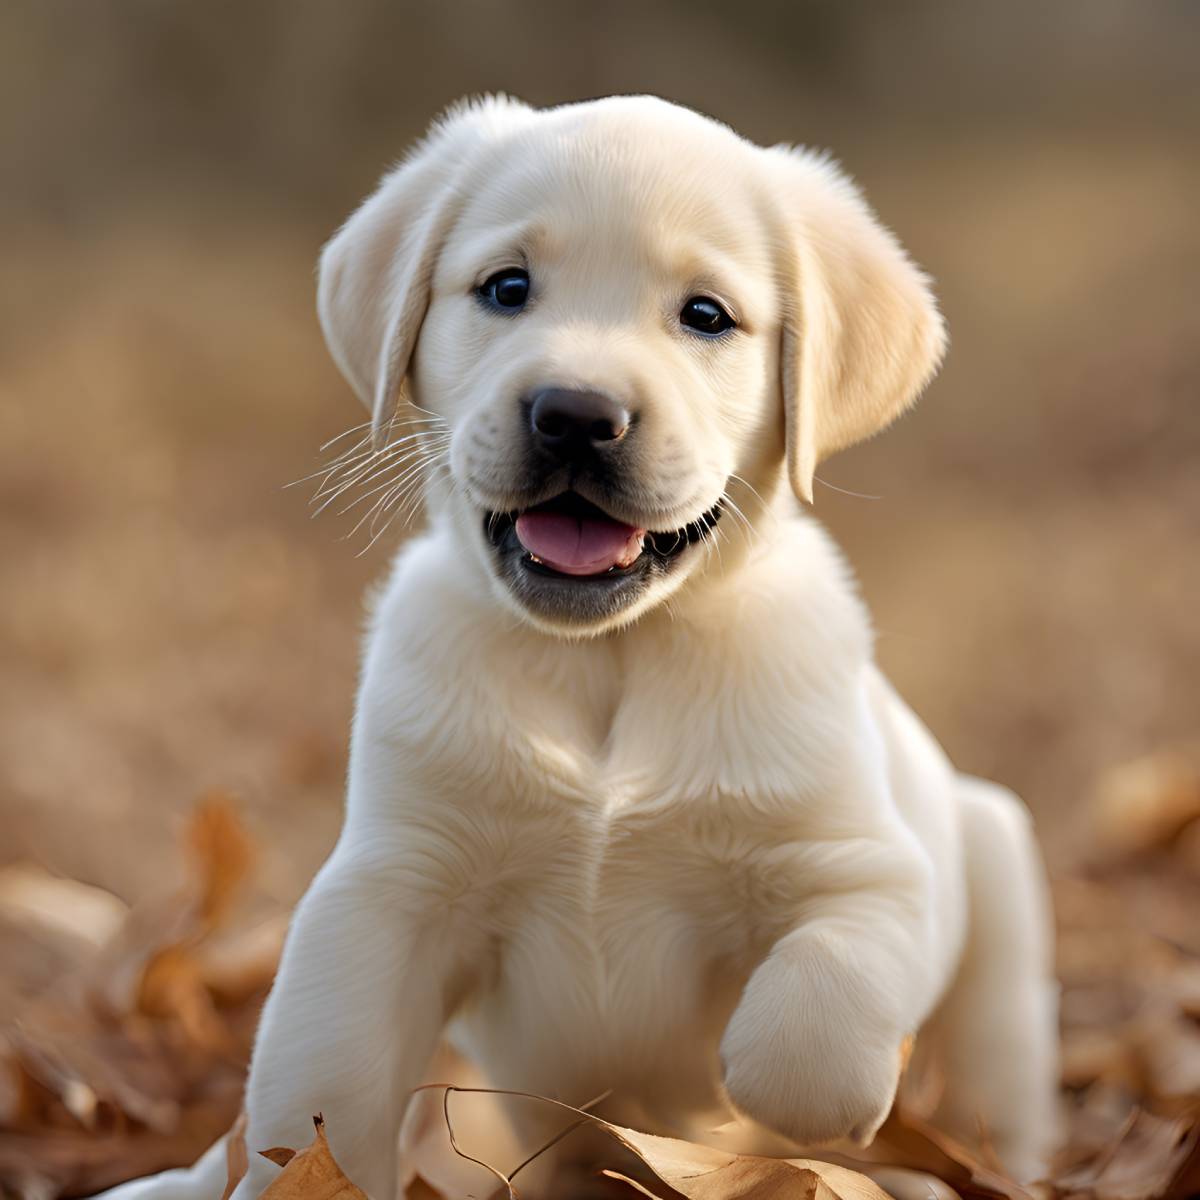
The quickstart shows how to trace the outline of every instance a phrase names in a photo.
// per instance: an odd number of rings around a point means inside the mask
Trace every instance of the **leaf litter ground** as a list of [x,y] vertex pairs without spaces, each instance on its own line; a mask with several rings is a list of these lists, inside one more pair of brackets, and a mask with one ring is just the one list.
[[[779,1159],[732,1153],[609,1124],[591,1113],[547,1099],[443,1087],[438,1121],[422,1139],[419,1172],[408,1181],[408,1200],[457,1200],[456,1167],[474,1163],[496,1196],[519,1195],[521,1167],[478,1161],[449,1099],[464,1107],[480,1099],[555,1105],[564,1110],[563,1137],[588,1122],[611,1139],[613,1161],[598,1164],[614,1194],[716,1200],[759,1197],[883,1200],[888,1194],[1016,1200],[1177,1200],[1200,1195],[1200,905],[1200,772],[1194,752],[1173,749],[1108,772],[1084,811],[1078,864],[1055,881],[1064,1042],[1062,1096],[1070,1134],[1049,1179],[1021,1189],[986,1154],[974,1155],[923,1122],[920,1098],[900,1101],[874,1146],[857,1158]],[[0,1195],[29,1200],[87,1195],[121,1180],[195,1160],[218,1136],[233,1128],[227,1148],[230,1192],[251,1153],[266,1153],[281,1169],[265,1195],[274,1200],[359,1200],[364,1194],[340,1171],[318,1113],[309,1147],[246,1147],[238,1125],[243,1077],[259,1009],[271,984],[287,916],[255,902],[256,848],[230,796],[213,793],[197,801],[183,843],[183,879],[129,908],[109,892],[20,863],[0,870],[0,943],[6,987],[26,983],[16,1018],[0,1029]]]

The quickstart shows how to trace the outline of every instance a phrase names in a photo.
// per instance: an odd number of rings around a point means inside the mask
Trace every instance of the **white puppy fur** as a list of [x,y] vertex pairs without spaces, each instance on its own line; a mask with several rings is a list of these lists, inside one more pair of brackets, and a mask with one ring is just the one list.
[[[1040,1170],[1055,1135],[1056,1001],[1044,880],[1025,809],[1003,788],[961,776],[873,665],[870,624],[836,548],[788,492],[809,501],[816,463],[887,424],[913,401],[939,364],[944,332],[927,283],[834,163],[804,150],[756,147],[711,120],[653,98],[629,96],[540,111],[500,98],[455,108],[334,237],[321,258],[319,314],[336,361],[373,413],[378,446],[411,429],[447,450],[422,477],[429,528],[403,546],[371,622],[354,728],[345,823],[336,847],[296,910],[278,977],[260,1025],[246,1096],[250,1148],[307,1144],[318,1109],[342,1167],[377,1200],[394,1195],[401,1118],[445,1036],[495,1084],[580,1102],[609,1088],[608,1114],[645,1127],[697,1136],[734,1113],[777,1145],[871,1140],[893,1103],[908,1035],[943,1074],[937,1122],[968,1141],[985,1134],[1011,1172],[1029,1178]],[[594,583],[527,578],[488,535],[489,517],[537,505],[563,485],[525,476],[528,428],[520,397],[547,385],[604,392],[637,416],[621,470],[603,486],[582,472],[574,486],[615,518],[639,529],[679,531],[719,504],[724,519],[615,599],[575,602]],[[117,1196],[218,1197],[224,1170],[216,1149],[197,1168],[127,1185]],[[479,288],[503,269],[527,271],[530,300],[515,314],[481,302]],[[719,301],[737,327],[714,338],[680,325],[681,307],[696,294]],[[277,1170],[254,1155],[236,1200],[256,1195]],[[518,1118],[530,1146],[544,1131],[534,1110]],[[552,1154],[532,1190],[555,1191]]]

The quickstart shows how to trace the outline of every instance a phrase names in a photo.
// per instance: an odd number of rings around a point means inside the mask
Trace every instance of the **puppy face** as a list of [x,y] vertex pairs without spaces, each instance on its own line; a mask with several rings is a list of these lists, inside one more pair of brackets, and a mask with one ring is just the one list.
[[646,98],[624,98],[540,112],[496,101],[453,115],[335,237],[322,260],[321,314],[335,357],[374,411],[376,426],[386,440],[400,392],[439,423],[449,473],[430,504],[452,524],[464,552],[480,556],[504,603],[541,627],[578,636],[613,628],[666,599],[735,540],[745,543],[750,515],[773,493],[786,454],[796,490],[806,496],[817,458],[874,430],[907,404],[931,372],[941,348],[941,329],[923,280],[845,181],[828,164],[790,151],[763,151],[697,114]]
[[539,622],[579,629],[601,628],[658,602],[711,553],[727,490],[739,470],[760,474],[760,460],[778,461],[783,446],[783,423],[777,397],[777,351],[763,331],[777,323],[770,250],[761,222],[746,219],[754,199],[737,177],[720,179],[712,151],[666,164],[613,115],[533,129],[512,151],[486,161],[438,260],[412,374],[418,403],[447,419],[452,435],[449,458],[462,534],[481,548],[506,597]]

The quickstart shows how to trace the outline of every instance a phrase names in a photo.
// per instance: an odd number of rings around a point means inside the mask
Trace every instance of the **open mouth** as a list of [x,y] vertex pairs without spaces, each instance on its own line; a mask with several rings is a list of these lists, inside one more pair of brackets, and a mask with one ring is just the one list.
[[616,580],[656,564],[665,565],[681,554],[688,546],[703,540],[722,514],[720,502],[680,530],[657,532],[620,522],[578,494],[568,491],[542,504],[520,512],[488,513],[483,524],[489,540],[498,548],[520,551],[520,566],[535,574],[580,582]]

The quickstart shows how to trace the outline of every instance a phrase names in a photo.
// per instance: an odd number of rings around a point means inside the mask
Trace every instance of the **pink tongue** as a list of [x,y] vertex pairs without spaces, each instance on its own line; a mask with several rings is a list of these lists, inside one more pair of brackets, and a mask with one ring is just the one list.
[[581,518],[560,513],[533,511],[518,516],[515,527],[518,538],[526,550],[551,568],[565,574],[576,575],[599,574],[612,567],[624,567],[632,564],[640,554],[645,531],[612,520],[596,518]]

